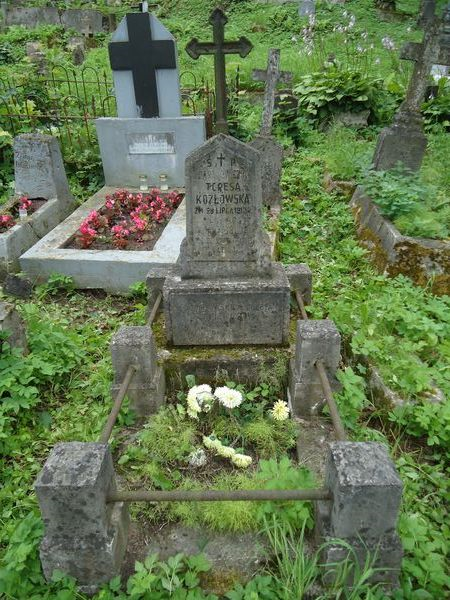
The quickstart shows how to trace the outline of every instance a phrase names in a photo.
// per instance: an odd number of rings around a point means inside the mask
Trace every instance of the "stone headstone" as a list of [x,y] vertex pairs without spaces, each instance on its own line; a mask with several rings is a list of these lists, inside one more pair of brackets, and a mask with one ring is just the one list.
[[67,44],[67,49],[71,52],[72,56],[72,60],[73,64],[77,66],[82,64],[85,59],[85,53],[86,43],[84,37],[70,37]]
[[30,61],[36,68],[37,74],[44,75],[47,71],[47,67],[45,54],[42,50],[42,45],[38,42],[27,42],[26,47],[26,52],[27,56]]
[[180,253],[180,259],[183,277],[197,277],[212,278],[232,276],[237,277],[267,276],[270,271],[270,250],[268,237],[262,226],[262,200],[261,167],[259,154],[246,145],[231,137],[221,134],[213,138],[186,159],[186,189],[189,199],[187,206],[187,234]]
[[303,17],[306,16],[314,15],[316,11],[316,9],[315,0],[300,0],[298,11],[299,16]]
[[445,65],[450,65],[450,48],[440,44],[445,28],[445,21],[436,15],[428,13],[428,3],[424,3],[421,21],[424,26],[424,34],[422,43],[409,43],[401,50],[401,58],[405,60],[413,60],[414,68],[408,87],[406,96],[397,113],[391,126],[383,129],[378,140],[373,159],[373,165],[376,170],[390,170],[400,161],[408,169],[414,171],[419,170],[426,150],[427,140],[423,130],[423,119],[421,113],[421,107],[426,95],[432,66],[437,63]]
[[178,345],[285,344],[288,339],[289,305],[290,291],[288,279],[281,265],[271,262],[269,238],[262,225],[261,157],[259,152],[231,137],[220,134],[211,139],[191,154],[186,161],[186,237],[182,244],[178,272],[166,278],[163,291],[166,322],[166,332],[169,342]]
[[176,46],[174,37],[154,15],[147,13],[133,13],[127,15],[120,23],[113,35],[109,48],[110,60],[113,73],[115,93],[117,104],[118,117],[128,118],[143,117],[179,117],[181,113],[181,99]]
[[[23,352],[27,352],[28,349],[25,328],[23,322],[19,314],[12,303],[0,302],[0,333],[3,333],[7,335],[6,340],[9,345],[13,348],[20,348]],[[0,353],[2,346],[2,341],[0,338]]]
[[274,137],[259,135],[249,145],[261,153],[262,167],[262,192],[263,204],[272,208],[281,205],[281,196],[280,181],[282,168],[283,152],[283,147]]
[[59,144],[57,139],[51,136],[42,134],[21,134],[14,139],[14,156],[15,190],[16,195],[25,195],[32,199],[37,198],[51,199],[57,198],[62,207],[74,202],[70,191]]

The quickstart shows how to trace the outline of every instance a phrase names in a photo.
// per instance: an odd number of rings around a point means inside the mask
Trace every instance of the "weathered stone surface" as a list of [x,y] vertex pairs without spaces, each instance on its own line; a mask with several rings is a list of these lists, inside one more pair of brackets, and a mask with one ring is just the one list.
[[[330,448],[326,470],[325,483],[332,493],[334,500],[325,502],[321,501],[316,503],[316,534],[320,543],[328,542],[334,538],[338,538],[349,544],[354,550],[356,559],[362,569],[368,556],[375,560],[374,565],[378,570],[371,576],[371,581],[381,581],[392,585],[396,584],[401,567],[402,547],[396,529],[402,494],[402,482],[384,446],[377,443],[334,442],[330,444]],[[336,542],[324,548],[323,560],[328,563],[344,560],[348,554],[348,549]],[[329,581],[334,577],[333,569],[326,574]]]
[[316,11],[316,5],[315,0],[300,0],[299,6],[298,9],[298,13],[300,17],[306,16],[315,15]]
[[308,265],[301,263],[297,264],[292,264],[284,265],[285,272],[288,278],[292,292],[298,291],[301,293],[304,303],[307,305],[311,303],[312,293],[312,273]]
[[120,504],[106,504],[107,495],[116,489],[113,465],[109,448],[106,444],[72,442],[57,444],[53,449],[35,483],[35,488],[45,526],[45,533],[40,550],[41,561],[46,578],[50,579],[54,570],[58,569],[76,578],[83,591],[93,593],[101,583],[108,581],[118,573],[125,549],[129,522],[127,507]]
[[175,345],[284,344],[288,342],[289,308],[290,292],[289,283],[281,265],[274,264],[272,278],[233,279],[225,280],[182,279],[178,276],[167,277],[164,287],[164,303],[166,319],[166,333],[168,341]]
[[114,382],[112,386],[112,394],[116,395],[131,363],[138,367],[128,388],[127,396],[131,399],[131,407],[140,415],[154,414],[164,402],[165,386],[165,379],[163,369],[157,363],[156,347],[151,329],[145,326],[124,326],[113,336],[110,347],[114,372]]
[[383,535],[395,532],[402,494],[402,482],[384,446],[373,442],[360,443],[350,442],[336,442],[331,444],[327,467],[326,484],[333,492],[333,505],[331,513],[331,526],[333,534],[337,537],[347,539],[360,535],[365,538],[378,539]]
[[392,125],[383,129],[379,136],[373,159],[373,163],[376,170],[388,170],[393,168],[400,162],[407,168],[413,171],[419,170],[427,147],[427,139],[423,131],[422,126],[413,119],[409,120],[407,115],[400,118],[402,119],[397,118]]
[[202,144],[206,137],[204,116],[184,116],[182,117],[145,119],[141,118],[100,118],[95,121],[99,143],[106,185],[116,187],[137,187],[140,174],[150,174],[153,179],[150,184],[159,186],[159,174],[167,174],[170,187],[185,186],[185,162],[187,155]]
[[362,187],[358,187],[354,194],[350,203],[358,229],[358,235],[362,245],[369,250],[373,261],[379,271],[392,277],[402,274],[407,276],[415,283],[424,287],[431,287],[432,292],[438,295],[450,294],[450,242],[444,241],[403,236],[390,221],[383,217],[378,208],[367,195]]
[[362,111],[356,112],[347,111],[343,111],[336,114],[334,118],[335,121],[345,126],[352,127],[366,127],[368,124],[368,119],[370,114],[370,110],[366,110]]
[[102,14],[98,11],[87,9],[71,9],[59,11],[58,8],[49,6],[45,7],[30,7],[8,6],[2,3],[1,9],[4,17],[4,24],[8,26],[18,25],[30,28],[35,28],[42,24],[57,25],[61,25],[66,28],[72,28],[84,34],[93,33],[97,33],[103,31],[104,20]]
[[261,153],[262,161],[261,160],[262,170],[262,201],[265,206],[273,207],[281,205],[281,192],[280,183],[283,155],[283,147],[276,139],[270,136],[258,136],[250,142],[250,146],[257,150]]
[[33,283],[29,279],[22,275],[8,274],[4,282],[3,286],[3,290],[6,294],[25,299],[31,297],[33,290]]
[[292,410],[294,415],[315,415],[319,413],[325,402],[323,390],[315,363],[319,358],[323,361],[332,389],[340,389],[335,376],[340,360],[341,337],[332,320],[298,320],[297,325],[297,334],[295,356],[290,365],[289,384],[290,397]]
[[14,139],[14,156],[15,190],[17,195],[25,195],[31,198],[41,198],[48,199],[57,198],[61,211],[61,219],[67,217],[67,207],[74,208],[74,200],[70,191],[65,171],[59,144],[57,139],[51,136],[40,134],[21,134]]
[[81,37],[70,37],[67,43],[67,48],[72,54],[72,61],[74,65],[80,65],[84,62],[85,58],[85,53],[86,45],[85,38]]
[[[22,319],[12,303],[0,302],[0,332],[7,335],[6,342],[13,348],[21,348],[25,353],[27,350],[27,342],[25,328]],[[0,339],[0,349],[1,351],[2,342]]]
[[261,160],[259,152],[232,137],[221,134],[212,138],[188,156],[186,163],[186,199],[187,203],[186,238],[182,245],[180,253],[181,274],[183,278],[203,277],[210,279],[229,277],[268,277],[271,271],[269,238],[262,227],[262,213]]

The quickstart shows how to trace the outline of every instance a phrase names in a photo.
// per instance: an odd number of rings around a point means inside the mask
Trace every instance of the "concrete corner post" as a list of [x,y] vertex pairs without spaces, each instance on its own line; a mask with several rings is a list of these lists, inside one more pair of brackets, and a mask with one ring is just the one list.
[[164,402],[165,386],[165,378],[163,368],[157,364],[157,356],[156,347],[151,329],[145,326],[124,326],[113,336],[110,347],[114,372],[114,381],[111,394],[115,395],[119,389],[130,364],[135,364],[138,368],[129,386],[127,394],[131,401],[131,406],[138,415],[147,415],[155,413]]
[[109,445],[98,443],[71,442],[58,444],[54,447],[35,483],[35,488],[45,527],[45,535],[40,546],[40,557],[45,576],[49,581],[54,570],[59,570],[76,579],[82,592],[90,594],[95,593],[99,586],[117,575],[126,549],[129,523],[128,507],[122,503],[106,504],[108,493],[116,491],[115,475]]
[[311,304],[312,290],[312,273],[307,264],[301,263],[295,264],[284,265],[285,272],[288,278],[292,293],[298,291],[302,296],[304,304],[307,305]]
[[[6,342],[13,348],[20,348],[25,354],[28,350],[25,328],[23,322],[14,305],[6,302],[0,302],[0,333],[3,333],[7,335]],[[0,339],[0,351],[2,346],[2,342]]]
[[[357,561],[362,570],[368,555],[372,560],[374,570],[373,581],[379,581],[392,585],[396,584],[401,567],[402,547],[396,529],[402,494],[402,482],[385,446],[379,443],[331,442],[326,470],[325,481],[333,496],[333,501],[321,501],[317,503],[316,530],[320,543],[326,542],[324,553],[324,562],[330,565],[345,560],[348,555],[348,549],[334,540],[341,539],[353,548]],[[327,579],[333,578],[333,569],[328,571]]]
[[333,321],[327,320],[297,320],[297,331],[295,357],[291,360],[289,378],[289,391],[292,410],[294,416],[310,416],[319,414],[325,402],[325,398],[317,369],[314,365],[319,358],[323,361],[332,389],[338,389],[339,385],[335,376],[340,360],[341,337]]

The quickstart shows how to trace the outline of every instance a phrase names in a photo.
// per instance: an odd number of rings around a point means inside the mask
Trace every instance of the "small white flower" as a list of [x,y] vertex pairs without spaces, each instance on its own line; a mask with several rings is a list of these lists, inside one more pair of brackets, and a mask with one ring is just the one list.
[[274,420],[281,421],[287,420],[289,416],[289,408],[287,402],[278,399],[275,403],[270,411],[269,411]]
[[189,455],[188,460],[190,466],[195,468],[200,467],[205,465],[207,461],[207,457],[205,451],[201,448],[199,448],[195,450]]
[[198,414],[201,412],[208,412],[211,408],[214,398],[211,387],[206,384],[201,384],[203,385],[193,386],[189,391],[187,397],[187,413],[191,418],[198,419]]
[[251,456],[244,455],[242,454],[236,453],[232,458],[231,460],[234,465],[240,468],[246,468],[252,463],[252,459]]
[[221,404],[227,408],[234,408],[238,406],[242,403],[243,399],[242,395],[239,391],[224,386],[216,388],[214,395]]

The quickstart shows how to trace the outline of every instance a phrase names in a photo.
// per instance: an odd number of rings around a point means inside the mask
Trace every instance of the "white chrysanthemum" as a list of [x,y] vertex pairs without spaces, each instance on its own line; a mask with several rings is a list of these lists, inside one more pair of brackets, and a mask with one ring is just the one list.
[[220,449],[219,448],[218,453],[222,458],[232,459],[233,456],[235,456],[236,452],[232,447],[222,445]]
[[201,384],[203,385],[194,386],[190,389],[187,395],[187,413],[191,418],[198,419],[198,414],[203,411],[208,413],[214,400],[214,397],[210,386],[206,384]]
[[252,463],[252,459],[251,456],[244,455],[242,454],[236,453],[231,459],[232,463],[236,466],[240,468],[246,468]]
[[272,408],[269,412],[274,419],[278,421],[283,421],[288,419],[290,411],[287,402],[280,400],[275,402]]
[[237,390],[232,389],[225,386],[216,388],[214,395],[222,405],[228,408],[234,408],[240,405],[243,401],[243,397],[241,393]]
[[206,453],[205,452],[202,448],[198,448],[191,453],[188,458],[189,465],[192,467],[197,468],[205,465],[207,461]]

